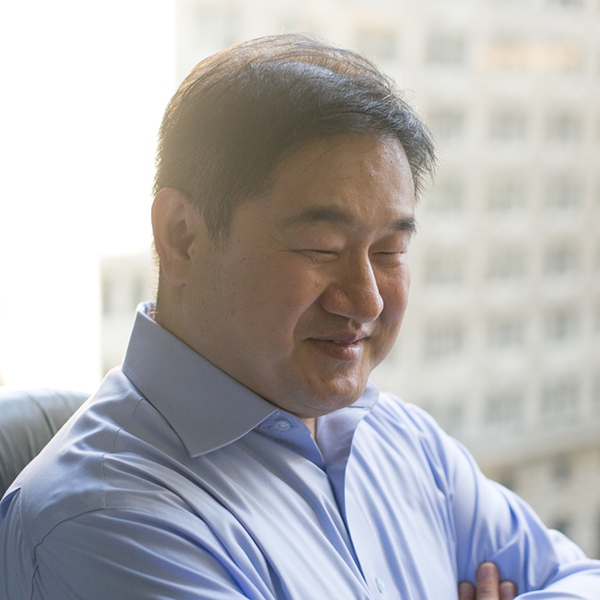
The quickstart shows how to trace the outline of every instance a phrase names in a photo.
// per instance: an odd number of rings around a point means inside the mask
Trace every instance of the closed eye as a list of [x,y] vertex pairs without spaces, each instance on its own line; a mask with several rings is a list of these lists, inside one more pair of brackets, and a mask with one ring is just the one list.
[[408,252],[405,250],[402,251],[381,251],[373,254],[371,259],[385,266],[397,266],[406,261],[404,257]]
[[315,262],[325,262],[331,260],[335,260],[338,256],[338,252],[333,251],[329,250],[319,249],[304,249],[299,251],[300,253],[306,256]]

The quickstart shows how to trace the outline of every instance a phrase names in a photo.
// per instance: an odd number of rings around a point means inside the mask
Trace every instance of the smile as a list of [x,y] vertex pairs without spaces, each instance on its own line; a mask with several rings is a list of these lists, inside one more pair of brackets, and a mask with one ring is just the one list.
[[308,341],[322,354],[328,357],[345,362],[355,362],[361,359],[364,351],[364,342],[365,338],[356,339],[352,341],[348,341],[337,339],[318,339],[312,338]]

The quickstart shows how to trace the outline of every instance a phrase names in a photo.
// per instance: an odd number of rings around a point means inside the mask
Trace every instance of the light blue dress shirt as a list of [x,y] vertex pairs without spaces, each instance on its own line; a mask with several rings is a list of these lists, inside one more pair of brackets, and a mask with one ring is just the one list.
[[370,386],[355,404],[318,419],[316,444],[304,422],[272,405],[226,375],[141,312],[137,316],[124,366],[109,373],[97,394],[82,407],[8,491],[0,505],[0,599],[5,600],[156,600],[160,599],[261,600],[456,600],[458,580],[474,580],[477,565],[486,560],[497,563],[502,577],[516,581],[523,600],[600,599],[600,562],[589,560],[563,535],[546,529],[531,509],[512,493],[484,478],[465,449],[442,432],[428,414]]

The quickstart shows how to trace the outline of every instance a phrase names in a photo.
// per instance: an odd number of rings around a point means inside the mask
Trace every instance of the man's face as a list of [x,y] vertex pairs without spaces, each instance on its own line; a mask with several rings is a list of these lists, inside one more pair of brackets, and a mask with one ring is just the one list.
[[229,236],[222,249],[214,248],[203,231],[190,247],[191,273],[181,295],[184,341],[238,381],[275,404],[303,418],[319,416],[353,403],[363,393],[370,372],[388,353],[396,338],[407,303],[410,276],[406,253],[414,227],[414,187],[406,155],[397,140],[360,134],[336,136],[312,141],[282,161],[273,173],[273,185],[265,195],[247,200],[234,213]]

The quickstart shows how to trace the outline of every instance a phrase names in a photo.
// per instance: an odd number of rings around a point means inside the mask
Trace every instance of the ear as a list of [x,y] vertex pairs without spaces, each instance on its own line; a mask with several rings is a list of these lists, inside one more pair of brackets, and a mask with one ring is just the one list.
[[190,263],[190,249],[198,232],[198,225],[201,218],[197,209],[186,195],[177,190],[170,188],[164,188],[157,193],[152,207],[152,223],[155,246],[160,259],[160,264],[162,273],[170,284],[176,288],[185,284]]

